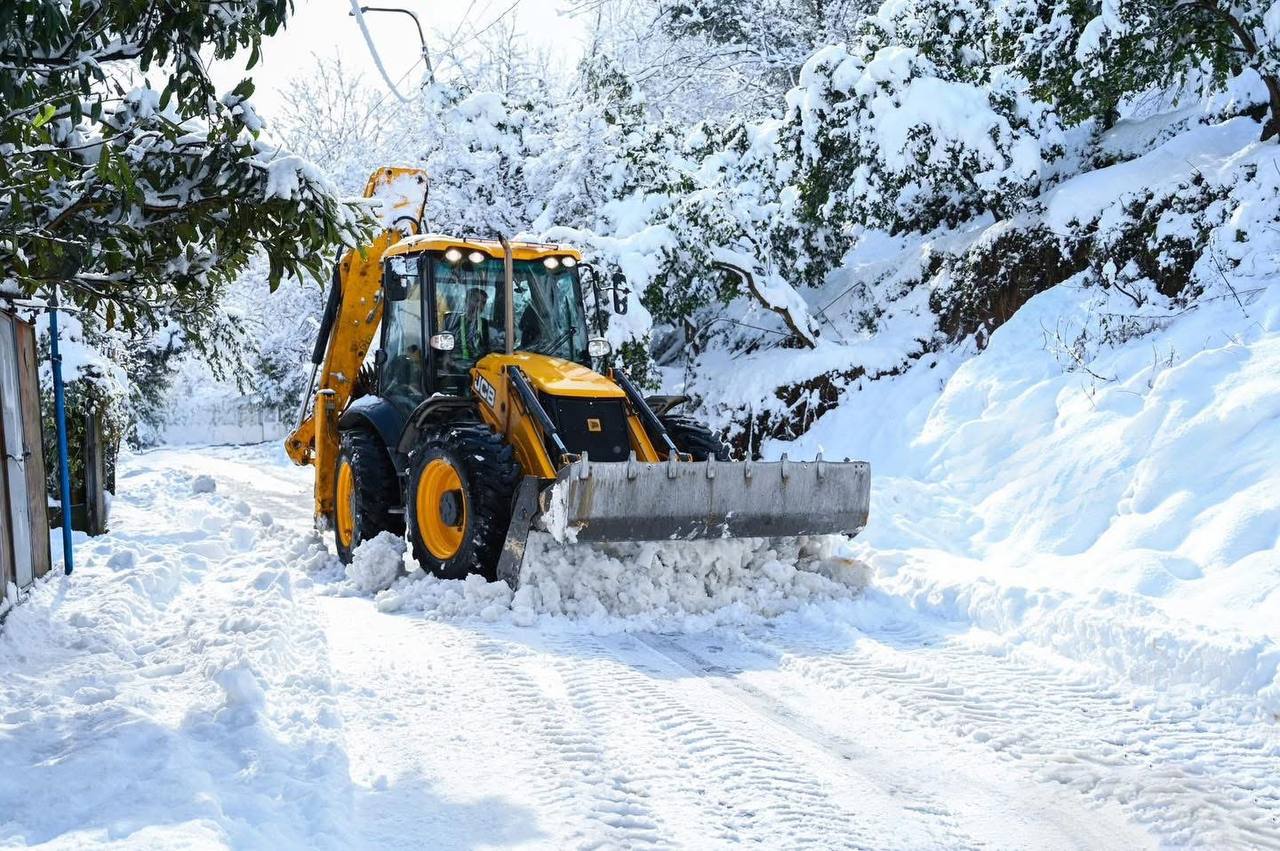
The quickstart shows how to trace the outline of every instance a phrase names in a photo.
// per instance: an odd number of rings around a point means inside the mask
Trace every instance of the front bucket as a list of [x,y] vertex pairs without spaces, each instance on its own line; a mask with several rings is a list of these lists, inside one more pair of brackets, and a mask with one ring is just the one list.
[[555,485],[542,493],[542,523],[558,540],[611,541],[858,534],[868,521],[870,493],[870,464],[860,461],[788,461],[785,457],[779,462],[682,462],[673,460],[657,463],[630,461],[592,463],[585,457],[562,470]]

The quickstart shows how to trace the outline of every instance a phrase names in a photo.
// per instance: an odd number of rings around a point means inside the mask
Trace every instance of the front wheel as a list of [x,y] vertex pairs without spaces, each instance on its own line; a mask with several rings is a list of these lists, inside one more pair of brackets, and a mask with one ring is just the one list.
[[399,517],[392,512],[397,503],[398,479],[387,452],[378,436],[368,429],[358,428],[342,432],[334,478],[335,488],[333,527],[338,556],[345,565],[352,562],[354,548],[385,530],[400,536],[404,527]]
[[511,518],[511,500],[520,473],[511,448],[489,427],[480,423],[448,426],[428,435],[412,456],[406,504],[409,536],[419,566],[443,578],[460,579],[473,572],[493,581]]
[[694,461],[706,461],[709,457],[719,461],[729,461],[729,448],[704,424],[690,417],[675,415],[666,415],[659,418],[677,450],[690,455]]

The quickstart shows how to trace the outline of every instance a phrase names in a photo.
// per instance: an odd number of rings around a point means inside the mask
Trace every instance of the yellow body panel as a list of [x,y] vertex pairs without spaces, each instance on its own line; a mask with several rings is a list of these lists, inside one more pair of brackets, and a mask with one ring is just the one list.
[[[389,247],[403,239],[402,231],[390,227],[362,249],[348,251],[338,266],[342,297],[316,387],[312,412],[286,441],[286,449],[294,463],[315,465],[315,490],[316,514],[330,516],[334,513],[335,468],[338,451],[337,419],[349,401],[357,373],[364,361],[382,319],[382,286],[381,263]],[[420,221],[425,201],[426,174],[417,168],[383,168],[373,173],[366,187],[365,197],[376,197],[382,189],[407,176],[418,177],[423,190],[419,200],[392,200],[384,217],[393,218],[397,213]]]
[[[457,248],[464,251],[479,251],[494,259],[502,259],[504,255],[501,243],[491,240],[474,240],[462,239],[442,234],[422,234],[405,238],[387,250],[386,257],[406,255]],[[567,256],[579,261],[583,258],[579,252],[566,245],[514,242],[510,242],[513,260],[536,260],[551,256],[562,257]]]
[[[594,398],[625,398],[625,393],[611,380],[580,365],[551,356],[525,352],[511,354],[490,354],[480,359],[472,371],[473,391],[483,420],[506,438],[512,447],[523,473],[545,479],[553,479],[562,465],[561,459],[549,457],[542,434],[534,418],[526,411],[505,374],[508,366],[518,366],[528,377],[535,390],[559,397]],[[657,462],[660,458],[637,416],[628,415],[631,447],[640,461]]]
[[491,354],[480,360],[481,365],[490,358],[495,358],[504,366],[508,364],[520,367],[529,378],[534,387],[552,395],[585,398],[625,398],[625,392],[609,379],[579,364],[552,356],[527,352],[516,352],[511,355]]

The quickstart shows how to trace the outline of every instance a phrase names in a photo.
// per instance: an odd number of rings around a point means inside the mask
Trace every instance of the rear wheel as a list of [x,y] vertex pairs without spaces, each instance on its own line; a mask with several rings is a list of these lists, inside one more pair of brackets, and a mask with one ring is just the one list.
[[389,531],[397,535],[403,534],[403,521],[391,511],[398,503],[398,480],[388,454],[377,435],[366,429],[352,429],[341,433],[339,453],[335,471],[334,532],[338,556],[343,563],[350,563],[356,547],[383,531]]
[[413,452],[406,505],[409,535],[418,564],[426,570],[444,578],[460,579],[473,572],[492,580],[510,522],[512,496],[520,473],[512,450],[494,431],[484,424],[463,424],[445,427],[426,436],[421,446]]
[[659,418],[675,446],[681,452],[689,454],[696,461],[704,461],[710,458],[720,461],[729,461],[729,448],[703,423],[686,416],[667,415]]

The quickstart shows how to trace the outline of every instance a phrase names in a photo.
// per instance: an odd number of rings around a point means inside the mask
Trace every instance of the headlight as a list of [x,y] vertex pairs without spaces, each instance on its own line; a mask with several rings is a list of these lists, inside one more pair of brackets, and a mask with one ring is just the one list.
[[485,255],[479,251],[473,251],[467,256],[471,263],[476,264],[482,263],[485,259]]
[[612,349],[610,342],[606,339],[601,337],[597,337],[588,339],[588,354],[593,358],[605,357],[611,353]]
[[461,260],[463,255],[459,249],[455,248],[450,248],[443,254],[446,261],[451,264],[455,264]]
[[549,270],[555,270],[560,264],[558,259],[554,256],[550,256],[543,259],[543,266]]
[[562,261],[562,265],[566,268],[573,268],[577,262],[575,258],[571,257],[565,257]]

